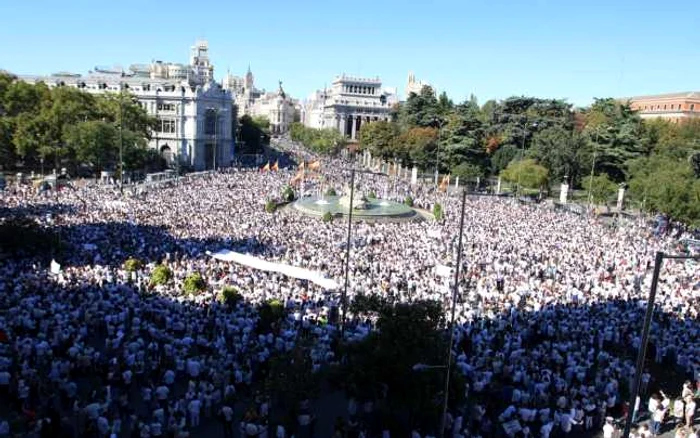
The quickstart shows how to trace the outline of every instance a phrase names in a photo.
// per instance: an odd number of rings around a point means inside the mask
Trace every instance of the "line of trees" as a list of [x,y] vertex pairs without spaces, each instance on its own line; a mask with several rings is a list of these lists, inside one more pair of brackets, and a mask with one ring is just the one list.
[[138,170],[159,170],[165,164],[157,152],[146,147],[157,120],[148,114],[128,91],[96,95],[70,87],[58,87],[50,89],[45,83],[32,84],[19,80],[14,76],[0,71],[0,166],[3,170],[20,168],[38,170],[45,162],[47,170],[57,165],[75,171],[82,165],[88,166],[95,172],[105,169],[118,169],[120,139],[118,125],[122,124],[122,137],[125,169]]
[[438,168],[440,172],[463,178],[499,176],[527,187],[544,190],[566,180],[574,187],[587,189],[590,184],[595,199],[602,203],[613,197],[619,183],[627,183],[630,188],[629,195],[646,209],[662,212],[688,223],[700,223],[700,119],[677,124],[658,119],[644,120],[626,103],[611,98],[595,99],[591,107],[576,109],[564,100],[527,97],[513,97],[500,101],[489,101],[480,106],[474,96],[456,105],[444,93],[438,98],[430,87],[425,87],[420,94],[412,94],[394,110],[392,122],[377,121],[362,126],[359,135],[360,147],[387,160],[399,159],[425,170]]
[[346,145],[346,139],[337,130],[329,128],[325,129],[319,129],[309,128],[298,122],[295,122],[290,125],[290,138],[294,141],[302,143],[306,148],[319,154],[335,154]]

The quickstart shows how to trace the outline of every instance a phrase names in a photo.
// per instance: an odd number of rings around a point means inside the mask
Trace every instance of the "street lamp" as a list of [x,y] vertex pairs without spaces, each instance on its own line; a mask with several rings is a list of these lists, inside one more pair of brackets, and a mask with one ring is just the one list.
[[436,162],[435,171],[435,186],[437,189],[438,185],[439,171],[440,157],[439,152],[440,154],[440,139],[441,129],[443,125],[444,127],[444,122],[437,118],[434,118],[433,121],[437,126],[438,131],[437,134]]
[[630,399],[630,411],[627,416],[625,427],[622,437],[629,438],[632,424],[634,410],[638,395],[645,358],[651,321],[653,316],[654,306],[660,272],[661,267],[665,259],[676,260],[700,260],[700,255],[669,255],[659,251],[656,254],[650,294],[647,303],[644,322],[641,335],[641,343],[638,352],[634,379]]
[[[520,152],[519,165],[517,184],[517,193],[519,197],[521,190],[522,161],[524,157],[525,143],[528,132],[526,128],[526,123],[523,123],[523,133]],[[535,121],[531,126],[535,128],[539,125]]]
[[451,368],[451,363],[453,352],[452,346],[454,342],[454,326],[456,311],[457,296],[459,287],[459,282],[461,266],[461,262],[463,247],[463,237],[465,214],[467,191],[465,186],[462,190],[462,201],[459,233],[458,248],[452,297],[452,302],[449,329],[450,334],[448,346],[447,361],[445,366],[446,370],[444,393],[443,408],[442,416],[440,420],[440,436],[444,438],[445,432],[445,418],[447,413],[448,405],[449,388]]
[[341,297],[341,309],[342,313],[341,322],[341,340],[344,340],[345,328],[345,322],[347,310],[347,294],[349,286],[349,268],[352,228],[352,216],[354,199],[355,181],[355,176],[356,172],[376,175],[384,175],[383,173],[364,170],[357,170],[354,165],[354,159],[353,161],[354,152],[352,152],[350,156],[349,162],[351,166],[350,171],[351,171],[350,194],[348,213],[347,235],[346,246],[345,275],[344,288]]
[[123,167],[124,163],[123,158],[123,96],[124,92],[123,87],[123,82],[120,82],[119,85],[120,89],[119,106],[119,161],[120,195],[124,196],[123,195],[124,175],[124,171]]

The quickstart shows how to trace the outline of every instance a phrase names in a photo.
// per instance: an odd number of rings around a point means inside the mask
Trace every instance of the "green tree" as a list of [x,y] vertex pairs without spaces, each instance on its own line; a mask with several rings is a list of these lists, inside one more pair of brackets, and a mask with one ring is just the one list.
[[167,284],[167,282],[171,280],[173,276],[172,270],[166,266],[161,264],[155,267],[151,273],[150,282],[151,285],[163,285]]
[[614,182],[610,180],[606,174],[603,174],[592,177],[594,178],[586,177],[582,180],[583,187],[587,192],[591,194],[592,201],[597,204],[605,204],[614,196],[617,191],[618,186]]
[[[378,330],[372,332],[363,340],[346,346],[346,361],[341,365],[340,374],[343,381],[350,389],[351,394],[361,401],[379,398],[379,388],[386,387],[385,411],[383,417],[396,425],[399,435],[408,435],[411,427],[434,427],[439,421],[441,403],[434,403],[444,384],[444,373],[417,372],[413,369],[415,364],[443,364],[447,350],[446,323],[443,311],[439,303],[430,301],[419,301],[408,304],[392,304],[377,295],[355,297],[350,310],[361,318],[373,317],[377,319]],[[464,396],[463,386],[464,382],[458,372],[451,376],[450,405],[458,404]]]
[[435,220],[439,221],[443,219],[443,211],[442,207],[440,203],[435,203],[432,212],[435,219]]
[[118,162],[118,153],[119,149],[118,140],[118,131],[115,126],[111,123],[100,121],[87,121],[66,127],[63,136],[65,142],[73,151],[77,160],[83,163],[93,165],[97,173],[107,165]]
[[196,295],[206,290],[207,286],[206,282],[202,276],[199,272],[195,272],[188,275],[185,279],[183,284],[183,288],[184,292],[190,295]]
[[243,297],[238,289],[232,286],[225,286],[221,291],[218,297],[218,300],[227,306],[231,307],[235,307],[243,298]]
[[581,136],[560,126],[556,126],[540,131],[534,135],[531,148],[527,156],[533,158],[540,164],[549,169],[552,179],[559,181],[563,181],[566,176],[572,181],[577,181],[580,173],[579,162],[578,158],[579,150],[583,147],[584,141]]
[[438,131],[435,127],[415,127],[409,129],[401,134],[396,141],[397,157],[408,163],[414,163],[420,168],[425,169],[435,165],[436,160]]
[[596,99],[592,107],[585,112],[586,122],[584,133],[588,141],[581,152],[581,164],[584,169],[592,167],[595,160],[596,173],[605,173],[615,182],[624,181],[628,162],[647,153],[648,149],[642,141],[643,131],[641,118],[626,104],[620,103],[612,98],[607,99]]
[[397,127],[394,123],[385,121],[377,121],[361,125],[359,136],[360,148],[369,150],[373,156],[380,156],[385,159],[394,158],[397,152],[397,143],[398,131]]
[[456,106],[454,111],[449,117],[440,137],[441,146],[440,151],[440,161],[449,169],[463,163],[468,163],[480,168],[485,169],[488,163],[488,159],[484,145],[484,129],[480,114],[480,109],[473,99]]
[[268,117],[260,115],[261,116],[256,116],[252,117],[252,121],[255,126],[260,130],[264,132],[269,133],[270,131],[270,121]]
[[265,211],[268,213],[273,213],[275,212],[277,208],[277,204],[273,201],[272,200],[268,200],[265,205]]
[[648,210],[662,212],[677,220],[698,226],[700,222],[700,180],[695,175],[691,165],[687,160],[677,159],[666,155],[656,154],[649,157],[640,158],[630,163],[630,194]]
[[425,85],[419,94],[411,93],[408,97],[405,103],[400,106],[398,114],[398,122],[402,130],[406,130],[415,127],[436,127],[442,124],[443,120],[443,112],[448,106],[446,101],[441,105],[436,97],[433,89]]
[[515,160],[510,163],[505,170],[501,171],[501,177],[506,181],[517,184],[525,188],[538,189],[543,189],[548,181],[548,170],[531,159]]

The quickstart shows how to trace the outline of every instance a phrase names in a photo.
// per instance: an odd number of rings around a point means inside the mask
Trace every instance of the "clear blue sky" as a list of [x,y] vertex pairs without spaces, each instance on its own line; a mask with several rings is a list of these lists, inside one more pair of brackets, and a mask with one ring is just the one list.
[[47,74],[58,71],[85,73],[97,65],[124,65],[155,60],[187,62],[190,47],[197,38],[208,39],[217,79],[229,69],[236,74],[244,74],[250,63],[259,88],[275,89],[279,78],[292,96],[304,98],[340,73],[367,76],[380,76],[386,86],[395,86],[402,94],[409,70],[459,101],[474,93],[482,104],[486,99],[522,95],[564,98],[578,105],[588,105],[593,97],[622,96],[700,89],[700,0],[586,0],[449,0],[413,2],[394,0],[359,0],[338,2],[331,0],[187,1],[123,0],[105,3],[92,0],[55,1],[51,0],[25,1],[0,1],[0,68],[21,74]]

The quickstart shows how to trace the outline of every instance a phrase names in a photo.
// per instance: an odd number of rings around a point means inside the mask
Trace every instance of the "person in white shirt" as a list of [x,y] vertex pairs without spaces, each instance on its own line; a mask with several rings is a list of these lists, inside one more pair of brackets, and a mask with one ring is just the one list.
[[613,418],[611,417],[607,417],[605,423],[603,427],[603,438],[613,438],[613,436],[615,431],[615,427],[613,424]]
[[685,411],[686,427],[690,428],[693,427],[694,418],[694,414],[696,409],[696,403],[694,400],[692,395],[688,395],[685,399]]

